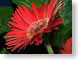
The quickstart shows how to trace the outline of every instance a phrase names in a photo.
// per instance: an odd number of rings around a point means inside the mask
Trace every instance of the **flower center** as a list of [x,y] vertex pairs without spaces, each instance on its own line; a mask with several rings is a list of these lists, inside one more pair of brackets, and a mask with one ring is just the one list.
[[31,39],[36,35],[42,33],[44,29],[46,29],[47,28],[49,19],[47,18],[43,19],[45,20],[39,20],[36,22],[31,24],[27,32],[28,32],[27,36]]

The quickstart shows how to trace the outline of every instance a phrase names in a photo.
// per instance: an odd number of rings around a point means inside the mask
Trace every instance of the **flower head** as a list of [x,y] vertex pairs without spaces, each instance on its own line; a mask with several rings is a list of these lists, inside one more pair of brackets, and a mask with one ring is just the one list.
[[6,34],[6,36],[8,39],[6,43],[6,45],[9,47],[7,48],[12,50],[10,51],[13,51],[17,49],[19,49],[19,50],[26,47],[27,46],[32,44],[39,45],[42,43],[42,36],[44,32],[50,32],[52,30],[57,30],[60,28],[58,26],[63,23],[63,20],[61,18],[54,20],[55,15],[58,13],[61,8],[63,4],[62,1],[61,1],[59,5],[55,8],[56,2],[56,0],[51,0],[50,3],[51,4],[45,4],[43,7],[42,5],[37,8],[36,9],[36,5],[32,2],[32,10],[28,9],[26,6],[22,6],[18,7],[13,15],[12,19],[11,17],[12,21],[13,22],[9,22],[8,24],[11,28],[11,31]]

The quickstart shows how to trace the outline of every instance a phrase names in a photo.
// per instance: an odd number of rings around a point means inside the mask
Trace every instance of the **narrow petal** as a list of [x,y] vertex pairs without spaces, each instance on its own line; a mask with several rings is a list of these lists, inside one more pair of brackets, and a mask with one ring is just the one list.
[[44,32],[51,32],[52,28],[51,28],[47,27],[49,28],[44,29]]
[[59,18],[53,22],[52,27],[55,27],[59,25],[64,23],[64,20],[61,18]]
[[42,44],[42,34],[37,35],[34,39],[35,45],[40,46],[38,45]]
[[8,45],[13,44],[17,42],[16,40],[13,40],[6,43],[6,45]]
[[27,7],[24,6],[22,7],[24,11],[24,15],[28,20],[32,22],[37,20],[36,16],[34,15],[32,11],[27,8]]
[[12,52],[16,50],[18,48],[24,44],[23,40],[22,42],[17,45],[11,50]]
[[54,7],[55,9],[56,0],[51,0],[49,5],[48,8],[48,16],[50,19],[53,13]]
[[8,25],[12,27],[14,27],[18,29],[25,30],[26,28],[26,27],[18,24],[12,23],[14,22],[9,22]]
[[39,19],[39,13],[38,9],[37,9],[35,4],[32,2],[32,8],[35,15],[36,15],[37,19]]
[[55,27],[52,29],[58,31],[59,29],[59,27]]

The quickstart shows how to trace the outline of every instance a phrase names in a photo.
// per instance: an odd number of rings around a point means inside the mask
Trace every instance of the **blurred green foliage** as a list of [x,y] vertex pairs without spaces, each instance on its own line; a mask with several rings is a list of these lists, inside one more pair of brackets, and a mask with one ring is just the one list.
[[0,7],[0,53],[3,54],[7,54],[8,53],[6,49],[5,48],[5,41],[4,36],[6,33],[6,31],[7,33],[10,29],[8,25],[9,20],[10,22],[10,18],[12,15],[13,11],[12,7],[6,6],[7,7],[2,6],[4,7]]
[[32,5],[31,2],[34,2],[36,5],[37,6],[41,5],[39,4],[44,4],[45,2],[49,3],[51,1],[49,0],[12,0],[16,5],[17,3],[17,6],[25,5],[26,6],[31,9],[32,9]]
[[53,42],[54,46],[60,48],[65,41],[70,37],[72,36],[72,0],[64,0],[64,8],[63,6],[62,10],[60,14],[61,18],[65,19],[64,20],[64,25],[63,23],[60,27],[60,30],[56,32],[56,31],[51,34],[53,34],[52,37]]
[[10,20],[11,15],[12,16],[13,9],[12,8],[7,6],[8,7],[0,7],[0,34],[6,32],[10,31],[9,30],[8,23]]

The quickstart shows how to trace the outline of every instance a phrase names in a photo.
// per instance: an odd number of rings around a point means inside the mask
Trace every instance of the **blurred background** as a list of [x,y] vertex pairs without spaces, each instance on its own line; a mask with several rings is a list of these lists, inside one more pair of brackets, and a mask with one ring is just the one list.
[[10,3],[10,0],[0,0],[0,6],[6,6],[7,4],[7,7]]

